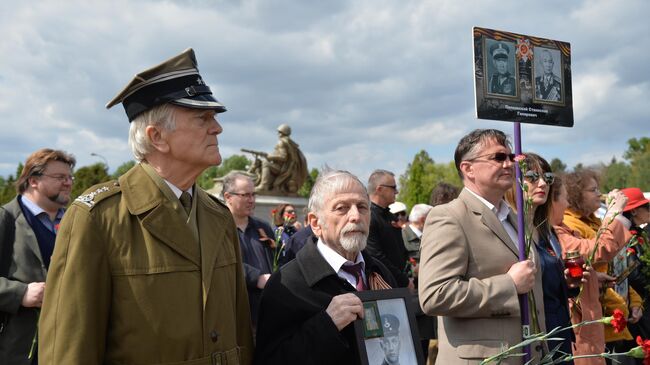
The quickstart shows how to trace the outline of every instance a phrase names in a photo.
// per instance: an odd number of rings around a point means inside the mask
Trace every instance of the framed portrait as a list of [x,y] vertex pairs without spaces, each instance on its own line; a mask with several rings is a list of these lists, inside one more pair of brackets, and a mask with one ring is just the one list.
[[361,365],[377,365],[390,364],[411,365],[423,365],[424,361],[415,316],[415,312],[409,291],[405,288],[356,292],[364,304],[364,318],[355,321],[354,326]]
[[564,81],[562,52],[557,49],[542,47],[533,47],[533,53],[534,57],[533,62],[533,102],[537,103],[557,105],[565,105]]
[[514,42],[503,40],[499,40],[483,37],[483,52],[484,68],[486,77],[484,83],[485,91],[485,96],[488,97],[516,100],[520,99],[519,81],[519,66],[516,57],[516,46]]

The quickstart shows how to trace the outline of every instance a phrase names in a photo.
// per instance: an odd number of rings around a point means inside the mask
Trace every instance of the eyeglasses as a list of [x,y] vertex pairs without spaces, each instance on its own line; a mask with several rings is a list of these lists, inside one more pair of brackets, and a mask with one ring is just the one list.
[[589,192],[596,193],[594,194],[600,195],[600,191],[598,187],[593,187],[595,188],[584,189],[584,191]]
[[507,158],[508,159],[512,162],[516,161],[515,160],[515,156],[517,155],[511,153],[509,154],[502,152],[496,152],[498,153],[494,153],[482,155],[469,159],[466,161],[470,161],[479,159],[483,157],[487,157],[488,160],[492,160],[501,163],[505,162]]
[[382,184],[378,185],[380,186],[393,189],[397,194],[398,192],[398,190],[396,185],[389,185]]
[[549,185],[553,184],[555,176],[554,174],[550,172],[546,172],[542,174],[537,173],[539,172],[532,171],[528,171],[524,174],[523,178],[530,183],[534,183],[537,182],[541,177],[545,182],[545,183]]
[[256,197],[256,193],[245,193],[227,192],[230,194],[234,195],[239,196],[245,199],[251,199]]
[[71,175],[61,174],[57,174],[53,175],[41,173],[36,175],[39,176],[44,176],[52,178],[57,180],[60,182],[65,182],[69,179],[72,183],[73,182],[75,181],[75,177]]

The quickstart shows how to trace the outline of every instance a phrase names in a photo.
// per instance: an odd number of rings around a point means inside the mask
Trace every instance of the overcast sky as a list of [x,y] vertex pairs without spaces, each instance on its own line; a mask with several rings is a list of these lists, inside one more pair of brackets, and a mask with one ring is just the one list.
[[271,151],[277,140],[276,127],[287,122],[306,156],[310,168],[326,165],[350,170],[365,180],[373,169],[382,168],[401,174],[417,152],[424,148],[438,163],[451,161],[457,140],[474,128],[498,128],[512,135],[512,123],[476,120],[473,84],[472,26],[478,26],[565,41],[571,43],[575,127],[522,126],[524,150],[536,151],[549,159],[559,157],[571,167],[579,162],[590,164],[621,156],[631,137],[649,136],[648,99],[650,92],[649,1],[464,1],[302,0],[198,1],[3,1],[0,5],[0,145],[0,175],[13,174],[17,164],[37,148],[52,147],[73,153],[81,166],[103,161],[90,153],[98,153],[107,159],[111,170],[132,158],[127,142],[128,122],[121,105],[106,111],[105,104],[138,72],[191,47],[195,49],[201,75],[228,112],[218,116],[225,130],[218,138],[224,159],[243,147]]

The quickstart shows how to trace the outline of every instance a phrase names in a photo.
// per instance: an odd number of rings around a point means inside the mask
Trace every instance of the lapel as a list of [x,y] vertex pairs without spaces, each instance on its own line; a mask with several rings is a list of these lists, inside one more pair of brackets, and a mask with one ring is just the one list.
[[23,242],[34,254],[38,259],[43,268],[44,264],[36,236],[32,228],[27,221],[23,213],[17,197],[9,203],[6,207],[14,217],[15,221],[15,234],[14,241]]
[[139,217],[145,229],[163,243],[182,256],[200,267],[200,253],[198,244],[194,240],[192,232],[185,222],[176,210],[181,203],[170,202],[163,194],[155,183],[147,174],[139,164],[119,179],[121,187],[124,201],[125,200],[130,213]]
[[298,253],[296,258],[306,282],[311,288],[317,283],[324,278],[332,275],[337,276],[336,272],[332,268],[323,257],[317,249],[317,244],[315,243],[308,242]]
[[[203,287],[203,302],[204,310],[206,305],[211,286],[211,282],[213,277],[213,271],[216,263],[227,263],[235,257],[233,247],[228,245],[232,241],[227,239],[226,232],[228,228],[235,230],[233,222],[228,227],[227,223],[232,221],[228,217],[225,209],[220,209],[217,203],[212,200],[207,193],[197,186],[195,190],[196,196],[197,221],[199,233],[202,283]],[[213,229],[216,225],[219,229]]]
[[[481,222],[493,232],[499,239],[514,255],[518,257],[518,249],[499,220],[494,212],[489,209],[484,203],[479,200],[470,192],[463,188],[459,197],[473,213],[481,216]],[[512,225],[512,221],[511,219],[513,214],[511,213],[508,218]],[[517,227],[516,222],[512,227]]]
[[411,242],[412,241],[416,241],[416,243],[419,239],[415,233],[410,227],[410,225],[408,225],[404,228],[404,232],[406,236],[407,240],[407,241]]

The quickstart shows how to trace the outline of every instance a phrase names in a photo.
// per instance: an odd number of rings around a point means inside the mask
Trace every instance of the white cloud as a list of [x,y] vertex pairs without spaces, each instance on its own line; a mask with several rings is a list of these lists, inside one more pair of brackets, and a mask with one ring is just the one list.
[[34,150],[46,146],[66,149],[78,156],[79,166],[99,161],[89,153],[105,155],[112,169],[132,158],[127,145],[128,124],[120,105],[108,111],[103,107],[136,73],[190,46],[195,49],[202,74],[218,98],[230,110],[219,117],[225,132],[218,138],[225,158],[245,147],[270,151],[276,143],[275,128],[281,123],[289,123],[312,168],[328,165],[349,169],[365,178],[375,168],[388,168],[400,175],[418,150],[426,149],[437,162],[450,161],[459,136],[476,127],[496,127],[510,133],[513,125],[474,119],[471,27],[481,26],[570,41],[572,46],[575,128],[524,126],[524,149],[533,149],[549,157],[560,157],[571,165],[582,159],[587,163],[623,153],[627,140],[647,130],[646,96],[650,93],[650,75],[646,70],[650,58],[646,19],[650,6],[642,0],[629,1],[623,5],[606,0],[584,1],[519,2],[514,0],[470,2],[434,0],[411,2],[380,0],[306,2],[295,0],[197,1],[126,1],[105,2],[73,0],[64,2],[7,2],[0,4],[0,70],[0,113],[3,132],[0,136],[0,175],[14,174],[15,166]]

